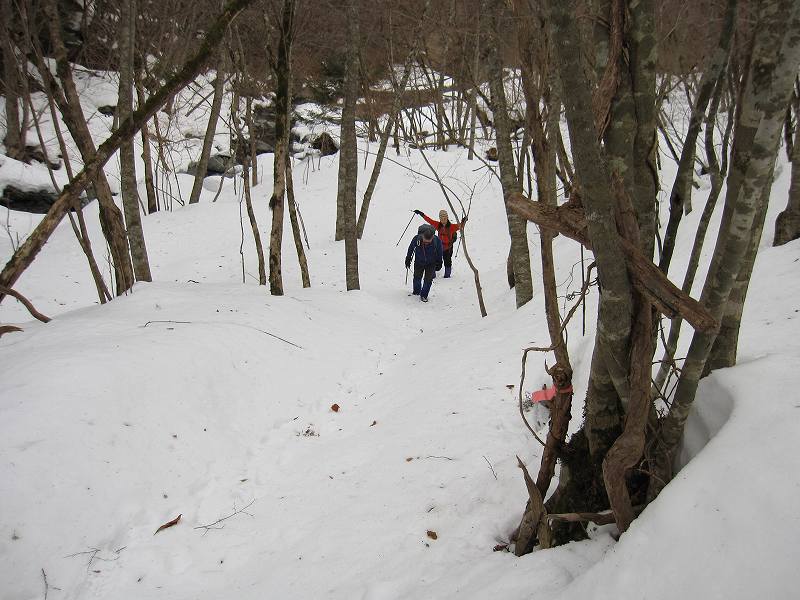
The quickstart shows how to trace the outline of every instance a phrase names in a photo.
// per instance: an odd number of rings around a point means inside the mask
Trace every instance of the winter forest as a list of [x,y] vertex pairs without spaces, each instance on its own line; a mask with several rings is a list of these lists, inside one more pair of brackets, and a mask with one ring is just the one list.
[[800,437],[800,1],[784,0],[0,0],[0,600],[139,599],[701,599],[796,598]]

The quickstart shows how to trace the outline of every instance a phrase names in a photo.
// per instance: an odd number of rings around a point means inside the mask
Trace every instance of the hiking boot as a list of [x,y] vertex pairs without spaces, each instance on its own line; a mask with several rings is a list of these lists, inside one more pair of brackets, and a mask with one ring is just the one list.
[[426,303],[428,302],[428,298],[426,297],[420,297],[421,301]]

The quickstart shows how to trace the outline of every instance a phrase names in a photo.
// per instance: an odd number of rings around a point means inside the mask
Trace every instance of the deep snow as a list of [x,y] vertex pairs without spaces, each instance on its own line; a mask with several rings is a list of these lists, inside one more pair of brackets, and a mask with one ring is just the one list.
[[[48,598],[528,598],[546,595],[562,598],[794,598],[794,541],[800,529],[792,500],[800,482],[797,386],[800,243],[768,249],[774,215],[785,205],[789,168],[780,169],[742,328],[739,365],[704,379],[686,442],[688,464],[617,544],[608,526],[594,531],[591,540],[518,558],[491,548],[507,540],[522,513],[526,493],[515,455],[536,467],[539,449],[520,421],[516,401],[521,347],[548,342],[541,296],[519,311],[505,285],[507,230],[499,188],[486,169],[453,148],[429,155],[441,174],[466,199],[475,188],[467,236],[486,294],[488,318],[479,317],[471,273],[459,255],[453,280],[436,279],[428,306],[408,297],[402,261],[407,240],[394,246],[414,207],[435,214],[443,203],[417,152],[387,155],[418,173],[385,162],[359,252],[362,291],[344,292],[344,246],[333,241],[337,156],[295,163],[295,187],[310,239],[311,290],[302,290],[287,218],[283,257],[286,297],[273,297],[255,283],[255,255],[248,224],[243,227],[247,282],[241,283],[239,197],[228,179],[218,203],[210,203],[220,179],[207,179],[201,204],[143,218],[155,283],[137,285],[130,295],[98,306],[85,262],[68,224],[63,224],[16,287],[55,320],[46,325],[35,322],[11,299],[0,305],[0,322],[21,324],[25,331],[0,338],[0,599],[43,598],[47,574]],[[572,430],[579,426],[591,348],[596,291],[589,296],[587,336],[581,336],[580,312],[569,329],[576,388]],[[561,297],[580,288],[579,246],[561,237],[555,241]],[[687,217],[674,263],[683,266],[700,209]],[[268,182],[253,189],[262,236],[268,229]],[[11,212],[7,220],[13,234],[26,235],[41,217]],[[532,356],[526,390],[546,382],[541,356]],[[98,258],[102,247],[94,203],[86,209]],[[529,227],[534,282],[540,273],[537,230]],[[173,182],[187,198],[192,177],[177,174]],[[271,154],[259,157],[260,173],[272,173]],[[153,535],[158,526],[180,514],[179,525]],[[248,507],[210,530],[194,529]],[[198,145],[190,139],[180,156],[187,161]],[[0,239],[0,259],[10,255],[10,240]],[[706,257],[716,232],[719,209],[706,244]],[[358,181],[362,193],[373,158]],[[674,165],[663,156],[666,182]],[[87,104],[108,102],[87,92]]]

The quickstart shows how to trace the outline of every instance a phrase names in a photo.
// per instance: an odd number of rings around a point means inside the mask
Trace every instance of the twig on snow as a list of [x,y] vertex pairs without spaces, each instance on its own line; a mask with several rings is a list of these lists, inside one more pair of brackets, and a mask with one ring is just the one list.
[[245,510],[255,502],[255,498],[246,505],[236,510],[235,503],[233,512],[223,517],[222,517],[211,523],[194,527],[194,529],[204,529],[203,536],[211,530],[216,530],[224,528],[224,524],[220,525],[220,523],[240,514],[245,514],[251,517],[255,516]]
[[483,457],[489,466],[490,469],[496,481],[498,479],[497,475],[491,463],[485,455]]

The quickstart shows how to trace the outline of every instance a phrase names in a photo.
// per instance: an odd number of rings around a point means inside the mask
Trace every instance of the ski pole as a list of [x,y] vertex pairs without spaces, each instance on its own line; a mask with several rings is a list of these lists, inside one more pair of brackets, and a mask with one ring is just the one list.
[[402,240],[406,232],[414,218],[415,215],[412,212],[412,216],[400,237],[395,247],[399,246],[399,244]]

